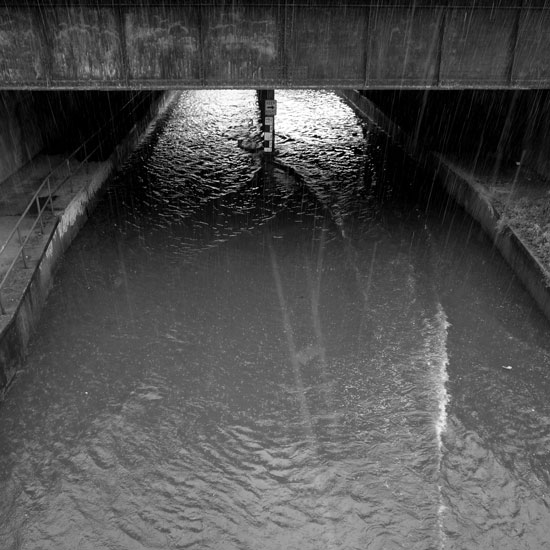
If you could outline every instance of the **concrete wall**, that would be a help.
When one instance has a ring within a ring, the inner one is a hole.
[[[523,116],[528,117],[529,122],[524,133],[522,146],[526,151],[526,161],[535,171],[550,181],[550,91],[544,91],[532,102],[526,108]]]
[[[43,130],[45,125],[40,124],[36,116],[38,110],[35,104],[33,93],[21,91],[5,92],[0,94],[0,182],[9,176],[35,156],[45,145],[46,137]]]
[[[132,92],[128,91],[110,92],[88,91],[18,91],[0,91],[0,183],[42,151],[49,153],[69,153],[104,124],[125,105],[133,102],[140,103],[149,96],[151,101],[159,96],[159,92]],[[117,127],[117,137],[119,141],[129,129],[133,120],[129,125]],[[148,101],[144,101],[143,107],[135,113],[137,118],[142,117],[148,105]],[[105,149],[112,148],[115,143],[109,143]]]
[[[287,0],[278,3],[265,0],[215,0],[200,2],[96,0],[92,2],[29,0],[23,2],[4,0],[0,9],[0,88],[67,88],[76,87],[103,88],[264,87],[428,88],[550,86],[550,12],[541,0],[464,0],[460,2],[425,0]]]
[[[502,90],[418,91],[395,90],[391,91],[365,91],[361,93],[370,99],[391,119],[404,129],[419,146],[447,155],[504,167],[508,165],[514,167],[523,155],[524,164],[550,180],[550,90],[524,90],[506,91]]]

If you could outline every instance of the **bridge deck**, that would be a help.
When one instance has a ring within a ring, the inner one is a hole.
[[[31,0],[24,5],[8,1],[0,6],[0,89],[95,88],[116,89],[321,87],[358,88],[548,88],[550,81],[550,8],[538,0],[462,1],[395,1],[375,2],[312,0],[282,0],[278,2],[255,0],[180,2],[145,0],[141,3],[93,1],[40,2]]]

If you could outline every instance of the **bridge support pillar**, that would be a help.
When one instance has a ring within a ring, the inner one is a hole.
[[[276,111],[276,101],[274,97],[274,90],[258,90],[257,92],[261,115],[261,130],[263,134],[263,148],[264,154],[269,158],[273,157],[275,150],[275,131],[274,127]]]

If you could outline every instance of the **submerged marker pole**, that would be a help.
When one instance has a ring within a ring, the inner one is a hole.
[[[263,147],[264,157],[270,159],[273,157],[275,149],[275,135],[274,122],[277,109],[277,103],[274,97],[274,90],[258,90],[258,98],[260,107],[263,138]]]

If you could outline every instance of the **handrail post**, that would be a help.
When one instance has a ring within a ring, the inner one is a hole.
[[[26,261],[24,247],[22,247],[21,251],[21,255],[23,263],[24,268],[27,269],[28,269],[28,266]]]
[[[38,195],[36,198],[36,202],[38,215],[38,220],[39,218],[42,233],[44,233],[44,226],[42,217],[42,213],[39,200],[39,199]]]
[[[51,191],[50,179],[49,175],[47,179],[48,187],[48,193],[51,211],[52,215],[54,215],[53,199]]]
[[[22,242],[20,230],[18,226],[17,230],[19,241],[20,246],[21,244],[21,255],[24,267],[24,268],[28,268],[26,261],[25,254],[24,246]]]

